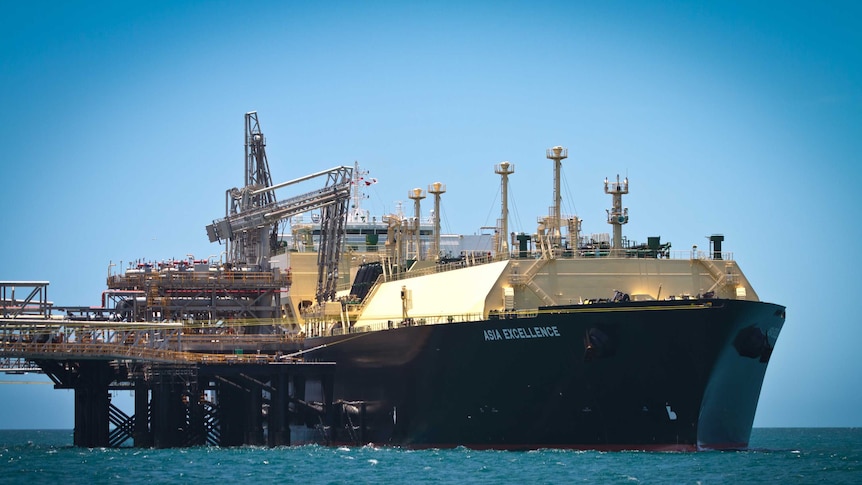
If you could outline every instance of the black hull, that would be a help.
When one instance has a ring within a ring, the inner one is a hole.
[[[359,436],[364,443],[413,447],[455,447],[514,449],[558,448],[686,450],[747,448],[766,365],[784,320],[784,307],[767,303],[731,300],[689,300],[612,303],[545,308],[533,315],[473,322],[398,328],[392,330],[308,339],[306,349],[327,344],[306,354],[306,359],[336,362],[334,400],[362,402],[366,412],[347,420],[352,432],[333,426],[332,440],[349,442]]]

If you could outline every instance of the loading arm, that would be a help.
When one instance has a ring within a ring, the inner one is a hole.
[[[325,187],[304,194],[246,210],[214,221],[206,229],[210,242],[225,241],[232,243],[244,234],[273,226],[277,221],[317,209],[321,209],[321,222],[320,245],[318,256],[319,272],[317,290],[317,302],[327,301],[334,298],[338,274],[338,266],[352,178],[352,167],[339,166],[276,185],[257,189],[250,187],[227,190],[226,198],[253,197],[298,183],[319,177],[326,177]]]
[[[262,192],[271,191],[320,176],[328,175],[327,185],[323,188],[306,193],[301,195],[278,201],[272,204],[256,208],[215,220],[212,224],[205,226],[210,242],[229,241],[240,233],[266,227],[281,220],[335,203],[342,199],[347,200],[350,195],[350,182],[352,175],[352,168],[341,166],[280,184],[250,192],[251,196]],[[227,196],[232,197],[230,193],[239,189],[231,189]]]

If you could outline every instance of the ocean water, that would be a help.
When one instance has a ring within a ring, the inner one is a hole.
[[[862,484],[862,428],[765,428],[753,430],[750,451],[680,453],[537,450],[528,452],[476,451],[463,448],[415,451],[380,447],[331,448],[315,446],[268,448],[247,447],[227,448],[204,447],[185,449],[86,449],[72,447],[72,431],[0,430],[0,483],[35,485],[146,483],[255,483],[339,484],[344,483],[568,483],[627,484],[648,483],[695,484],[799,483]]]

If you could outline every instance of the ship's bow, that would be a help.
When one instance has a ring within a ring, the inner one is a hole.
[[[719,356],[704,393],[698,423],[698,449],[746,449],[748,445],[764,376],[775,344],[785,320],[785,307],[778,305],[760,302],[738,301],[733,306],[733,318],[737,322]]]

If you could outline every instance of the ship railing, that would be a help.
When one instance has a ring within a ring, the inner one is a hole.
[[[394,251],[388,250],[385,244],[367,244],[349,240],[344,243],[344,252],[350,254],[357,254],[370,260],[387,256],[387,254]],[[305,244],[297,243],[295,248],[289,249],[283,252],[296,252],[300,253],[317,252],[319,249],[319,241],[315,240],[312,244]]]
[[[595,258],[638,259],[668,259],[681,260],[685,259],[718,260],[733,261],[733,252],[722,252],[718,255],[712,252],[702,251],[696,249],[688,250],[676,250],[658,251],[650,249],[635,249],[629,248],[616,252],[609,248],[581,248],[576,251],[569,249],[554,249],[554,259],[591,259]],[[546,256],[541,250],[517,251],[511,252],[511,259],[542,259]]]
[[[689,250],[676,250],[668,251],[667,259],[674,259],[678,260],[682,259],[697,260],[720,260],[733,261],[734,256],[732,252],[722,252],[718,254],[710,251],[702,251],[695,248]]]
[[[374,322],[360,322],[347,332],[340,328],[334,329],[333,334],[337,335],[347,333],[358,333],[382,331],[415,326],[434,325],[481,321],[486,319],[497,320],[532,318],[536,317],[540,312],[536,309],[516,310],[493,312],[486,316],[481,313],[444,314],[415,316],[404,319],[400,317],[388,319],[375,318]]]
[[[450,271],[502,261],[509,260],[508,254],[484,254],[480,256],[474,255],[465,257],[465,258],[438,264],[423,269],[384,275],[380,275],[384,278],[378,280],[378,282],[384,282],[397,281],[418,276],[440,273]]]
[[[372,322],[360,322],[352,328],[347,333],[359,333],[381,331],[415,326],[434,325],[461,322],[481,321],[485,318],[482,313],[462,313],[458,314],[425,315],[408,317],[406,320],[400,316],[389,319],[383,319],[377,318]],[[345,333],[342,329],[336,329],[333,334],[338,334]]]

